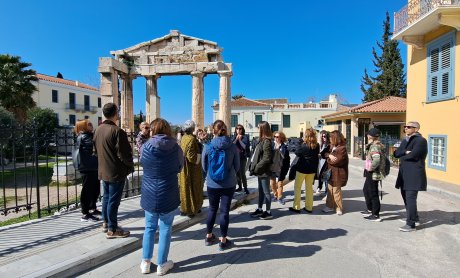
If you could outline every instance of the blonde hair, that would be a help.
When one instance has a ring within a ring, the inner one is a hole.
[[[310,149],[315,149],[318,145],[317,139],[316,132],[314,129],[310,128],[306,130],[304,138],[304,143],[309,146]]]
[[[139,125],[139,129],[142,129],[142,127],[150,125],[148,123],[144,121],[145,122],[141,122]]]
[[[280,142],[285,143],[287,139],[285,134],[283,132],[279,131],[275,132],[275,137],[277,133],[278,135],[278,139],[279,137]]]
[[[80,120],[76,122],[74,129],[75,133],[77,134],[90,131],[89,130],[88,125],[92,125],[92,123],[87,119],[83,119],[85,120]]]

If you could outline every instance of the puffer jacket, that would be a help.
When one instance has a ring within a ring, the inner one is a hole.
[[[177,209],[180,203],[178,179],[177,175],[181,170],[184,163],[184,158],[183,153],[175,138],[162,134],[154,136],[144,143],[141,157],[141,161],[144,171],[141,190],[141,207],[145,210],[154,213],[167,213]]]
[[[79,134],[77,138],[77,145],[79,148],[80,164],[77,170],[82,173],[93,172],[98,171],[98,161],[97,157],[93,153],[93,132],[85,132]]]
[[[231,141],[230,137],[226,136],[221,136],[219,137],[214,137],[209,144],[205,145],[203,150],[202,157],[202,167],[204,175],[206,178],[206,185],[211,188],[228,188],[235,187],[236,183],[237,183],[236,174],[240,167],[240,160],[239,153],[236,146]],[[221,149],[225,150],[226,168],[225,168],[227,179],[217,182],[211,179],[208,172],[208,158],[211,148]]]

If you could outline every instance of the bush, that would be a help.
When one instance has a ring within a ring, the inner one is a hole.
[[[11,125],[15,123],[15,119],[13,113],[10,112],[4,108],[0,106],[0,124],[3,125]]]

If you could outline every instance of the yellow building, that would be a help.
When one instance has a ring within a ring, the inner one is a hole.
[[[322,117],[325,121],[324,130],[330,131],[337,130],[341,131],[347,140],[347,149],[349,153],[356,157],[362,157],[363,146],[367,143],[366,135],[368,130],[373,127],[380,129],[382,137],[390,150],[394,143],[398,142],[404,135],[403,130],[403,126],[405,122],[406,114],[406,98],[390,96],[377,100],[358,105],[351,108],[326,115]]]
[[[421,126],[420,132],[428,141],[427,174],[429,178],[460,185],[460,125],[457,119],[460,108],[460,33],[460,0],[413,0],[394,15],[394,40],[401,40],[408,45],[407,66],[407,121],[418,121]]]

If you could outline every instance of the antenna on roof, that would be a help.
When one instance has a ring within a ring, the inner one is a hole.
[[[56,77],[62,79],[64,79],[62,74],[59,72],[58,72]]]

